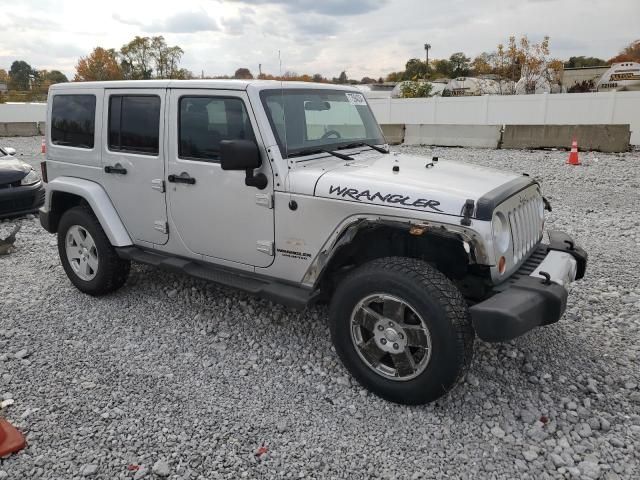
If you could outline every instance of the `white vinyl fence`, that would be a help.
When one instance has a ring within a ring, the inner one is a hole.
[[[0,123],[11,123],[34,122],[42,122],[46,121],[46,103],[9,103],[5,104],[0,104]]]
[[[631,129],[631,144],[640,146],[640,92],[603,92],[599,93],[550,94],[503,96],[489,95],[473,97],[438,97],[414,99],[369,98],[368,100],[379,123],[413,125],[425,124],[492,125],[540,125],[629,124]],[[46,104],[0,104],[0,123],[19,122],[44,122],[46,118]]]
[[[432,124],[487,125],[546,125],[625,124],[630,124],[632,145],[640,145],[640,92],[603,92],[599,93],[550,94],[504,96],[490,95],[471,97],[439,97],[412,99],[393,99],[369,98],[368,100],[379,123],[384,124],[403,124],[407,125]]]

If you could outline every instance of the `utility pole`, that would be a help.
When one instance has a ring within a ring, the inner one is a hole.
[[[426,52],[426,76],[428,75],[429,67],[429,50],[431,49],[431,45],[429,43],[425,43],[424,46],[424,48]]]

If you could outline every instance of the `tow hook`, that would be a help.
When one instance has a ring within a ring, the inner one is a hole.
[[[551,277],[549,273],[542,271],[540,271],[539,274],[540,275],[546,278],[543,279],[542,282],[544,285],[551,285]]]

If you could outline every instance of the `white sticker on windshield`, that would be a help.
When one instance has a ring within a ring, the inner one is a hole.
[[[345,94],[348,100],[351,105],[366,105],[366,102],[364,97],[362,94],[358,93],[345,92]]]

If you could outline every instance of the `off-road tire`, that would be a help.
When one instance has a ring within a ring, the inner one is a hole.
[[[422,260],[400,257],[387,257],[371,261],[355,269],[337,287],[330,304],[330,327],[332,339],[337,352],[345,366],[360,384],[382,398],[401,404],[424,404],[435,400],[447,393],[464,375],[471,363],[473,352],[474,334],[467,305],[461,294],[448,278]],[[389,379],[378,373],[365,363],[358,353],[351,336],[351,316],[354,309],[363,298],[376,293],[392,295],[408,302],[427,324],[431,338],[431,357],[423,372],[414,378],[403,381]]]
[[[77,289],[90,295],[97,296],[107,294],[120,288],[127,280],[130,269],[130,261],[121,259],[117,254],[103,230],[98,220],[89,207],[77,206],[68,210],[63,214],[58,227],[57,236],[59,256],[63,267],[70,280]],[[87,230],[93,238],[98,254],[98,267],[94,278],[88,281],[82,279],[74,272],[67,257],[65,242],[67,232],[74,225],[80,226]]]

